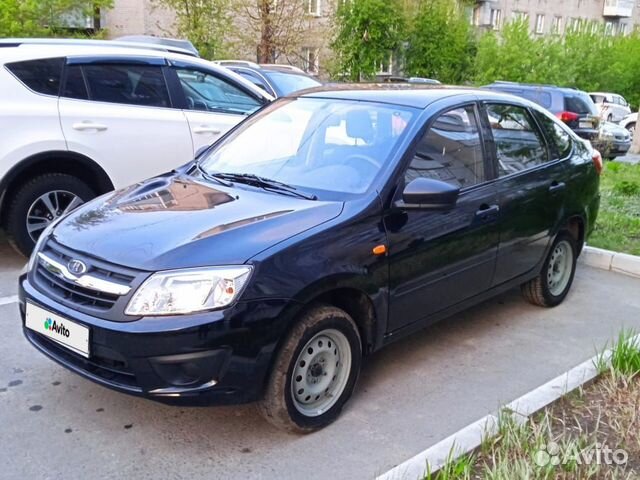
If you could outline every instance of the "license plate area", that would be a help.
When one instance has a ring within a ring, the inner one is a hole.
[[[25,326],[30,329],[52,340],[71,351],[89,359],[90,354],[89,345],[89,328],[28,302],[26,304],[26,311]]]

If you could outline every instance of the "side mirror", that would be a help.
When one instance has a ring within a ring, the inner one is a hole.
[[[402,194],[402,202],[400,206],[407,208],[439,209],[444,210],[453,208],[456,204],[460,192],[460,188],[454,185],[434,179],[420,177],[413,180],[406,186]]]

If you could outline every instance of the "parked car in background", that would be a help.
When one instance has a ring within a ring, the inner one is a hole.
[[[27,255],[45,228],[57,217],[98,195],[174,168],[189,161],[200,148],[211,144],[248,115],[270,101],[272,97],[235,73],[194,56],[193,52],[164,45],[83,40],[59,40],[16,39],[0,41],[0,220],[13,245]]]
[[[619,125],[623,127],[628,130],[632,138],[635,132],[637,121],[638,114],[639,113],[635,112],[628,115],[619,122]]]
[[[408,77],[394,76],[390,76],[383,79],[382,83],[407,83],[416,84],[435,85],[439,85],[442,83],[435,79],[428,78],[422,77]]]
[[[279,428],[306,434],[334,422],[354,390],[363,356],[513,287],[521,287],[525,298],[538,306],[553,307],[565,300],[573,281],[577,258],[597,219],[601,157],[564,124],[535,103],[487,90],[389,85],[346,85],[312,90],[278,100],[261,110],[192,162],[176,170],[104,196],[78,208],[42,234],[20,283],[20,309],[25,337],[37,349],[70,370],[104,386],[165,403],[206,405],[257,401],[265,418]]]
[[[518,83],[514,82],[498,81],[484,87],[493,90],[513,94],[530,100],[544,107],[559,118],[581,137],[596,143],[599,136],[599,111],[587,93],[579,90],[551,85]]]
[[[612,93],[592,92],[589,95],[599,110],[601,119],[611,122],[618,122],[631,113],[631,110],[627,101],[620,95]]]
[[[314,77],[307,74],[302,70],[293,66],[274,64],[257,64],[253,62],[238,60],[217,60],[214,63],[225,67],[240,75],[251,82],[255,85],[276,98],[288,95],[297,91],[322,85],[322,83]]]
[[[631,147],[632,139],[629,131],[620,125],[610,122],[604,121],[600,127],[600,134],[596,143],[599,150],[604,158],[611,159],[625,155]]]

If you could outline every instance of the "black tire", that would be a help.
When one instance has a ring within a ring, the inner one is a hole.
[[[612,114],[609,114],[607,118],[608,123],[609,122],[612,122],[613,121],[613,117]]]
[[[332,423],[339,415],[344,405],[351,396],[357,380],[361,364],[362,352],[360,336],[356,325],[351,317],[341,309],[332,306],[318,305],[302,315],[279,350],[262,399],[258,403],[258,408],[265,419],[278,428],[293,433],[309,433],[320,429]],[[345,384],[334,403],[324,413],[314,416],[309,416],[301,412],[296,406],[292,389],[292,381],[299,381],[300,377],[293,378],[294,371],[303,349],[308,347],[308,342],[316,338],[319,333],[333,330],[342,333],[348,342],[351,354],[350,370],[345,370]]]
[[[19,253],[28,256],[36,244],[29,234],[26,223],[27,215],[34,202],[41,196],[58,190],[68,192],[77,196],[84,202],[96,197],[96,193],[83,181],[71,175],[58,173],[42,174],[33,178],[18,187],[10,201],[6,221],[6,226],[9,242]]]
[[[630,122],[626,127],[632,137],[635,134],[636,122]]]
[[[575,240],[569,233],[561,232],[556,238],[553,243],[539,275],[521,286],[522,295],[531,303],[543,307],[553,307],[559,305],[566,297],[571,287],[575,275],[577,256],[577,245]],[[549,275],[553,275],[553,267],[551,267],[560,244],[567,245],[571,253],[570,270],[567,281],[566,286],[557,292],[553,292],[549,280]]]

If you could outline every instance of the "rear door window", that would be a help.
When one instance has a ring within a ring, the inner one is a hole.
[[[169,95],[161,66],[143,65],[109,64],[82,65],[82,69],[91,100],[104,102],[154,107],[171,107]]]
[[[6,65],[7,69],[21,81],[26,86],[33,91],[37,93],[57,96],[59,92],[62,73],[64,62],[64,58],[49,58],[45,59],[41,59],[10,63]]]
[[[568,157],[572,150],[572,142],[571,137],[567,131],[556,121],[543,113],[538,111],[534,111],[534,115],[541,126],[547,138],[555,148],[556,158],[563,159]]]
[[[507,104],[487,104],[486,109],[490,126],[495,144],[498,163],[498,172],[501,177],[536,167],[548,161],[549,157],[545,142],[534,121],[525,107]]]

